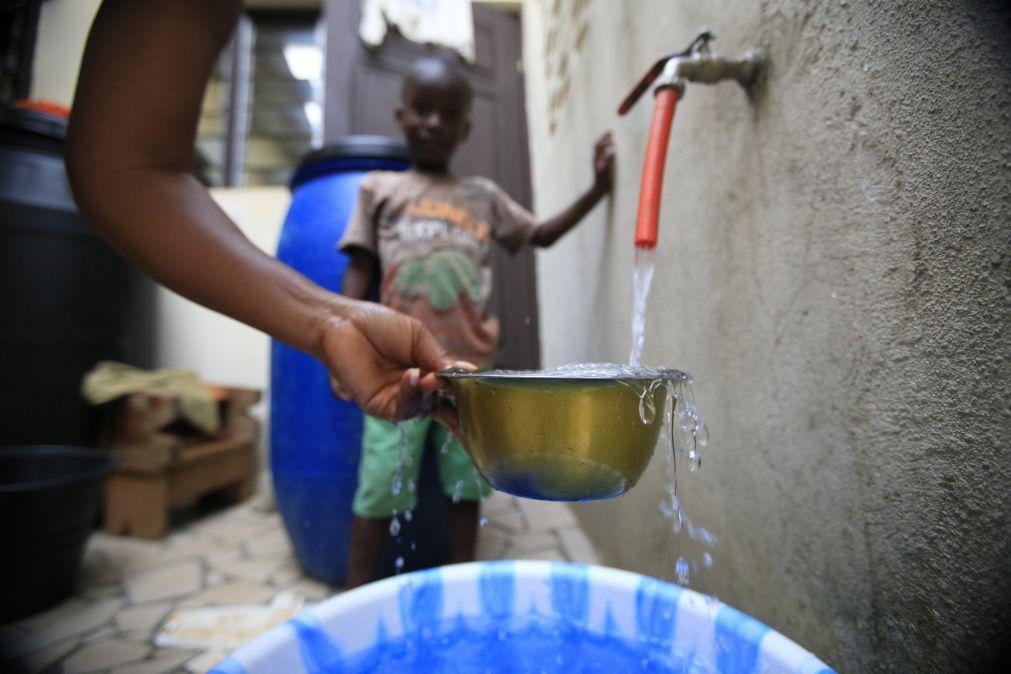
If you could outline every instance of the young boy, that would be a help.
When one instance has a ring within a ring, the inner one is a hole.
[[[347,296],[362,299],[379,279],[381,303],[419,319],[433,332],[450,355],[483,367],[492,366],[499,337],[499,322],[485,310],[491,287],[491,246],[493,239],[513,253],[527,245],[548,247],[576,225],[611,188],[614,151],[609,133],[596,142],[593,165],[595,178],[592,187],[559,215],[541,224],[494,183],[484,178],[456,176],[449,171],[450,158],[470,131],[471,90],[466,78],[448,61],[433,56],[415,62],[405,79],[396,116],[406,138],[413,167],[405,172],[371,172],[362,180],[358,202],[339,247],[352,258],[341,291]],[[452,562],[473,561],[480,501],[491,489],[479,477],[459,441],[444,428],[425,417],[403,422],[404,447],[399,429],[387,422],[366,416],[358,488],[354,500],[347,587],[355,587],[375,579],[378,555],[392,516],[415,507],[414,485],[430,430],[436,447],[443,449],[438,456],[440,480],[450,503]]]

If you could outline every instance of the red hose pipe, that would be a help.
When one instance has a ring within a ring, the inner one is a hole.
[[[657,91],[645,158],[638,209],[635,243],[638,248],[653,249],[657,243],[658,229],[658,220],[661,202],[663,176],[670,132],[676,106],[679,99],[679,91],[668,86]]]

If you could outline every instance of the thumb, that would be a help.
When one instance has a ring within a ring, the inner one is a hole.
[[[415,323],[416,328],[414,336],[412,354],[414,363],[423,371],[436,372],[452,367],[453,363],[445,350],[431,332],[420,323]]]

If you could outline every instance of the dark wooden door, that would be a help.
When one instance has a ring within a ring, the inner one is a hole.
[[[531,197],[523,82],[520,66],[521,26],[517,15],[482,7],[474,7],[476,63],[466,69],[474,91],[471,134],[454,159],[453,170],[459,174],[484,176],[495,181],[524,206],[531,207]],[[325,7],[327,27],[326,84],[324,104],[324,135],[326,141],[348,134],[376,134],[399,137],[400,131],[393,116],[399,99],[402,78],[413,61],[428,51],[424,46],[410,42],[391,30],[380,49],[370,50],[358,38],[359,3],[354,0],[327,0]],[[495,282],[490,308],[502,321],[499,367],[536,368],[540,363],[534,256],[529,249],[512,256],[496,245],[493,265]]]

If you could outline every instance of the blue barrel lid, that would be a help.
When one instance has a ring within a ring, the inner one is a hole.
[[[383,136],[369,135],[355,135],[342,137],[308,154],[300,163],[293,175],[291,182],[292,189],[308,181],[327,174],[360,168],[380,168],[380,166],[364,165],[358,168],[356,160],[364,160],[368,162],[387,161],[401,164],[409,161],[407,147],[402,141]]]

